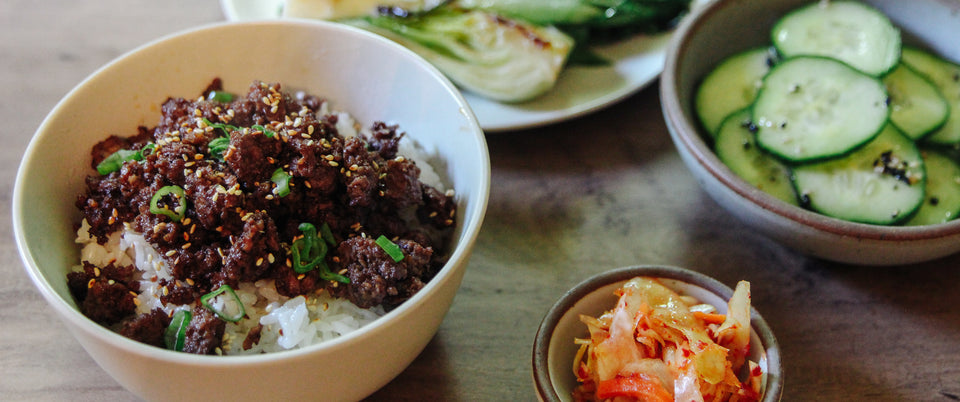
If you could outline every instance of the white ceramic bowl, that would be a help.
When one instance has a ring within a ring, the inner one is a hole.
[[[71,91],[46,118],[31,141],[19,170],[14,191],[13,214],[16,239],[26,269],[34,284],[93,359],[125,388],[147,400],[358,400],[382,387],[409,365],[435,333],[457,292],[486,208],[489,188],[489,161],[485,140],[473,113],[454,86],[429,64],[401,47],[372,34],[339,25],[311,20],[210,25],[161,39],[130,52],[97,71]],[[80,260],[73,227],[81,218],[73,202],[82,190],[85,175],[93,173],[89,166],[89,149],[110,134],[133,135],[138,125],[155,126],[159,120],[159,105],[169,96],[196,97],[214,77],[221,77],[227,90],[242,94],[254,79],[280,83],[287,89],[302,89],[332,101],[335,109],[347,111],[366,127],[378,120],[396,124],[430,153],[439,174],[455,190],[458,213],[452,254],[446,266],[415,296],[377,321],[347,336],[299,350],[264,355],[215,357],[173,352],[132,341],[94,323],[79,312],[67,288],[65,274]]]
[[[760,191],[738,177],[722,164],[703,138],[693,110],[694,92],[701,79],[724,58],[752,47],[770,45],[770,27],[787,11],[815,0],[716,0],[696,10],[681,22],[668,51],[660,87],[663,113],[672,138],[683,160],[708,194],[727,210],[752,228],[803,253],[832,261],[862,265],[896,265],[930,260],[960,251],[960,220],[942,224],[917,227],[887,227],[854,223],[831,218],[790,205]],[[924,46],[953,60],[960,60],[960,1],[934,0],[867,0],[866,2],[884,11],[901,30],[905,42]]]
[[[542,321],[535,337],[533,352],[533,369],[534,385],[540,401],[569,401],[577,383],[573,370],[573,363],[579,346],[574,343],[574,338],[589,338],[587,327],[579,319],[580,314],[596,317],[615,306],[618,299],[613,293],[627,281],[638,276],[660,278],[663,284],[680,293],[692,296],[703,302],[716,306],[721,313],[726,313],[727,303],[733,293],[732,289],[712,278],[692,270],[669,266],[642,265],[621,268],[601,273],[585,280],[561,296]],[[782,394],[783,376],[780,360],[780,349],[772,332],[755,308],[751,310],[751,348],[748,359],[758,363],[764,372],[762,402],[779,401]]]

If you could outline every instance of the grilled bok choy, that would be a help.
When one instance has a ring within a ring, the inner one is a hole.
[[[504,102],[519,102],[531,99],[547,91],[554,86],[574,43],[570,37],[554,27],[534,25],[523,21],[510,19],[490,12],[443,6],[426,13],[398,15],[386,13],[345,22],[372,31],[395,41],[419,54],[435,66],[461,87],[485,97]]]
[[[369,30],[389,38],[409,48],[431,62],[459,86],[477,94],[500,102],[520,102],[532,99],[550,90],[555,84],[562,69],[569,64],[608,64],[590,51],[588,46],[620,39],[634,34],[658,32],[668,29],[687,11],[691,0],[286,0],[284,16],[332,19]]]

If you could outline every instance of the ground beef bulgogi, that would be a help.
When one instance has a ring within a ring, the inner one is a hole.
[[[324,100],[315,96],[281,91],[280,85],[254,82],[246,95],[223,100],[221,82],[216,78],[198,99],[170,98],[162,104],[162,117],[155,128],[140,127],[133,137],[111,136],[92,148],[92,167],[96,168],[118,154],[126,154],[115,170],[86,177],[86,189],[75,202],[90,227],[89,234],[103,245],[111,234],[126,227],[143,235],[164,259],[175,279],[164,281],[163,301],[178,304],[197,304],[198,297],[222,286],[273,278],[279,293],[290,298],[323,289],[365,308],[381,305],[391,309],[419,291],[442,268],[453,228],[455,205],[451,195],[419,182],[420,167],[397,153],[402,136],[397,127],[377,121],[364,135],[345,137],[337,132],[338,114],[324,113]],[[119,327],[123,335],[162,347],[163,330],[171,319],[157,310],[137,317],[133,300],[138,290],[132,267],[87,268],[68,275],[68,283],[84,314],[103,325]],[[199,310],[187,333],[189,353],[213,353],[223,331],[223,321]],[[297,270],[294,261],[309,250],[294,246],[305,237],[304,222],[334,237],[319,269]],[[403,252],[399,260],[376,243],[382,236]]]

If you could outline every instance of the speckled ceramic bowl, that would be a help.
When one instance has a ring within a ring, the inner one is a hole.
[[[579,346],[574,343],[574,338],[589,338],[588,328],[578,319],[581,314],[595,317],[614,307],[618,299],[613,292],[629,280],[639,276],[659,278],[663,284],[681,294],[692,296],[703,302],[716,306],[720,312],[726,313],[727,302],[734,292],[731,288],[712,278],[692,270],[671,266],[641,265],[607,271],[589,278],[563,294],[549,311],[541,323],[534,341],[532,363],[534,385],[540,401],[571,401],[571,394],[577,385],[573,370],[573,363]],[[764,372],[762,402],[777,402],[782,395],[783,375],[780,360],[780,350],[773,333],[756,310],[751,311],[751,349],[748,359],[758,363]]]
[[[31,141],[19,170],[13,196],[13,224],[17,244],[29,276],[45,299],[92,358],[121,385],[145,400],[358,400],[381,388],[408,366],[433,337],[457,292],[486,209],[489,187],[489,160],[484,136],[470,108],[456,88],[432,66],[400,46],[375,35],[333,23],[298,21],[268,21],[205,26],[161,39],[128,53],[93,74],[69,93],[46,118]],[[342,337],[302,349],[252,356],[203,356],[175,352],[132,341],[93,322],[80,313],[66,286],[66,274],[80,259],[73,226],[81,219],[74,203],[83,188],[85,175],[94,173],[89,164],[91,146],[111,134],[135,133],[138,125],[155,126],[160,116],[159,105],[169,96],[196,96],[214,77],[221,77],[227,91],[243,93],[253,80],[281,83],[285,89],[301,89],[330,100],[336,109],[349,112],[366,128],[377,120],[398,124],[410,139],[420,144],[447,187],[455,189],[458,208],[451,258],[441,271],[415,296],[372,323]]]
[[[698,9],[682,21],[675,34],[667,55],[660,88],[663,113],[672,138],[683,160],[708,194],[727,210],[752,228],[802,253],[838,262],[862,265],[898,265],[930,260],[960,251],[960,221],[917,227],[887,227],[854,223],[831,218],[790,205],[760,191],[735,175],[718,159],[704,139],[693,110],[694,93],[701,79],[724,58],[748,48],[770,44],[770,27],[787,11],[814,0],[716,0]],[[952,60],[960,60],[960,0],[867,0],[873,5],[884,11],[901,30],[905,42],[926,46]]]

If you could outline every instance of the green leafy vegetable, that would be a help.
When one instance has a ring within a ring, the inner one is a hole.
[[[589,50],[592,45],[608,43],[642,33],[657,33],[672,28],[683,15],[688,11],[691,0],[459,0],[454,3],[463,8],[486,10],[535,24],[556,26],[574,39],[576,43],[568,59],[568,64],[594,65],[610,63]]]
[[[192,314],[190,310],[183,309],[176,312],[172,317],[170,323],[164,332],[164,342],[167,349],[178,351],[182,351],[185,343],[185,334],[190,322],[192,319]]]
[[[381,247],[393,260],[395,262],[400,262],[404,257],[403,253],[400,247],[384,235],[380,235],[375,241],[377,245]]]
[[[200,297],[201,305],[214,313],[223,320],[231,322],[236,322],[242,319],[245,315],[245,309],[242,302],[230,285],[223,284],[217,289]]]
[[[164,215],[177,222],[184,218],[186,210],[186,198],[184,189],[180,186],[173,185],[160,188],[152,197],[150,203],[150,212],[156,214]],[[172,210],[169,206],[170,203],[177,204]]]
[[[453,81],[462,87],[486,97],[503,102],[520,102],[534,98],[553,87],[573,45],[573,39],[554,27],[536,25],[480,10],[469,10],[445,5],[425,13],[406,16],[382,15],[352,20],[346,22],[391,38],[422,56],[443,72]]]

